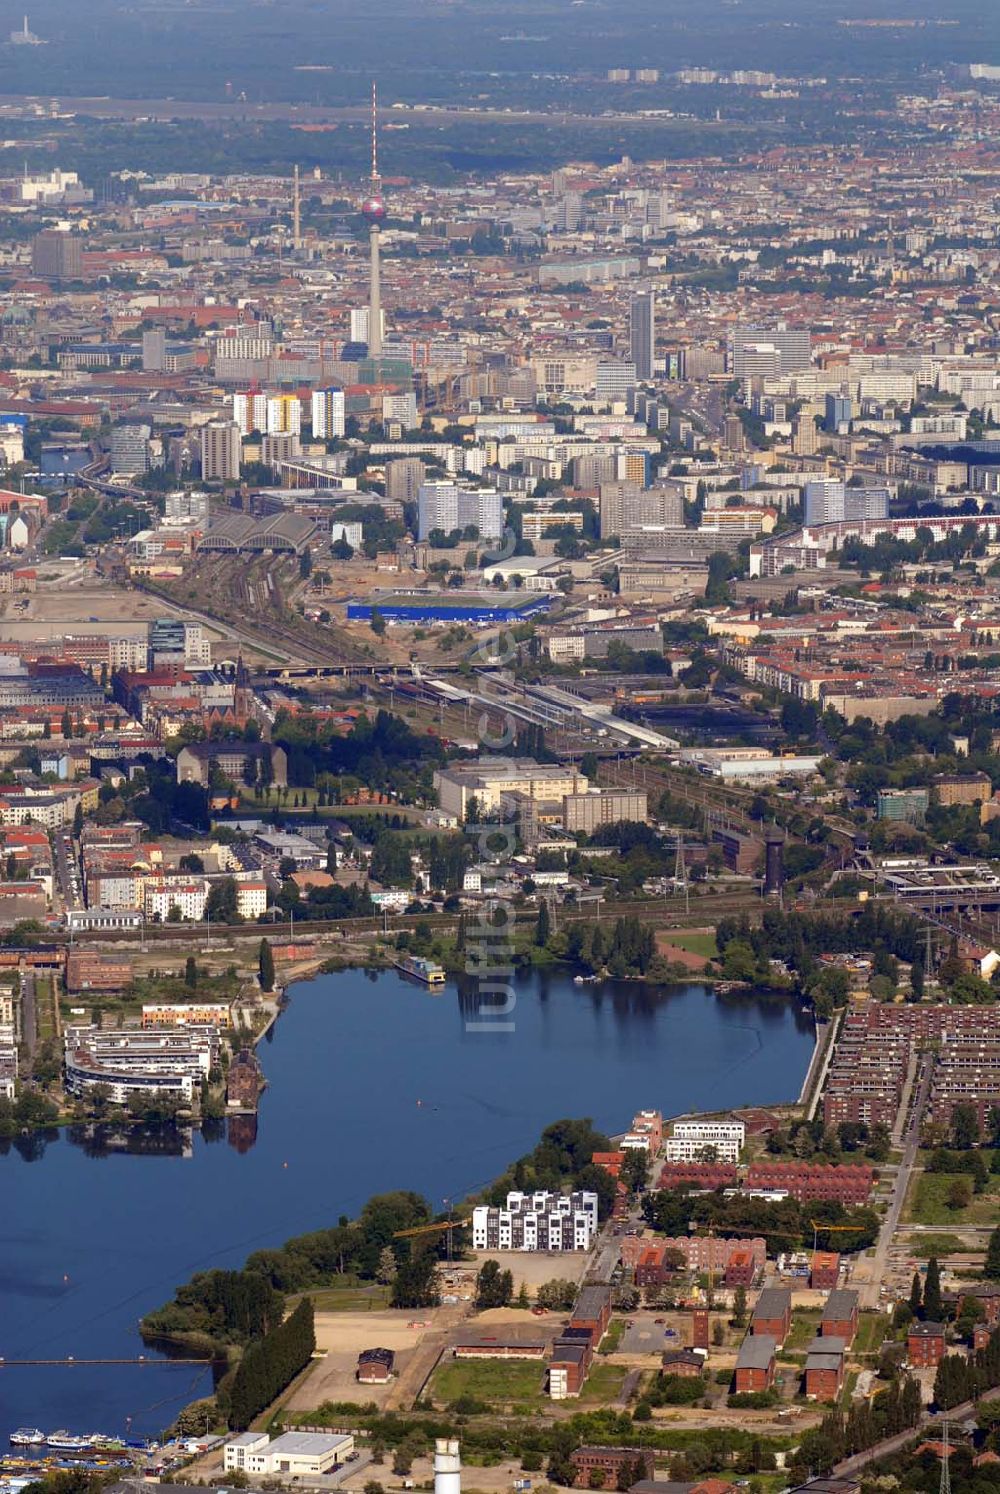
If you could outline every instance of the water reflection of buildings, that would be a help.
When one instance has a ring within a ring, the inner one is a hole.
[[[70,1142],[81,1148],[86,1155],[97,1158],[118,1155],[150,1157],[157,1156],[190,1159],[193,1155],[193,1134],[190,1128],[169,1124],[116,1127],[97,1123],[72,1125],[67,1132]]]
[[[229,1115],[227,1137],[229,1145],[242,1155],[253,1147],[257,1139],[258,1119],[256,1112]]]

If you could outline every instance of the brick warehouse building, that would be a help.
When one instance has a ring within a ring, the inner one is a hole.
[[[593,1488],[597,1480],[591,1477],[598,1472],[603,1476],[602,1488],[617,1491],[623,1469],[629,1470],[632,1474],[631,1483],[654,1478],[654,1455],[652,1449],[602,1446],[582,1446],[569,1455],[574,1472],[574,1488]]]

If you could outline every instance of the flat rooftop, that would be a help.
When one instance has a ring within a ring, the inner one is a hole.
[[[396,590],[370,593],[367,597],[355,599],[376,607],[408,607],[465,608],[472,606],[521,610],[536,608],[550,599],[547,595],[533,592],[496,590],[474,590],[462,588],[444,592],[433,590]]]

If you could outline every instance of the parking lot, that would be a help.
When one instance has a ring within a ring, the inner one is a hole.
[[[618,1351],[626,1354],[641,1355],[657,1354],[664,1351],[685,1346],[686,1341],[681,1326],[681,1319],[679,1314],[641,1310],[634,1313],[628,1318],[625,1330]]]

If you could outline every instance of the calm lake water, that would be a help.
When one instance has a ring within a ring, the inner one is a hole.
[[[293,986],[289,1005],[259,1051],[268,1082],[256,1134],[137,1139],[138,1156],[61,1134],[0,1143],[0,1354],[12,1359],[135,1357],[144,1351],[136,1321],[197,1270],[239,1266],[250,1251],[355,1213],[373,1192],[405,1187],[421,1191],[436,1209],[485,1183],[532,1146],[545,1126],[559,1117],[590,1115],[602,1130],[620,1132],[638,1107],[659,1107],[666,1113],[796,1099],[813,1050],[812,1020],[787,1000],[720,998],[699,985],[664,988],[621,983],[575,986],[569,976],[528,974],[518,984],[513,1031],[475,1031],[476,1000],[450,986],[434,995],[391,972],[352,971]],[[156,1433],[186,1401],[211,1390],[210,1370],[156,1360],[143,1366],[0,1366],[0,1439],[20,1424],[85,1431]]]

